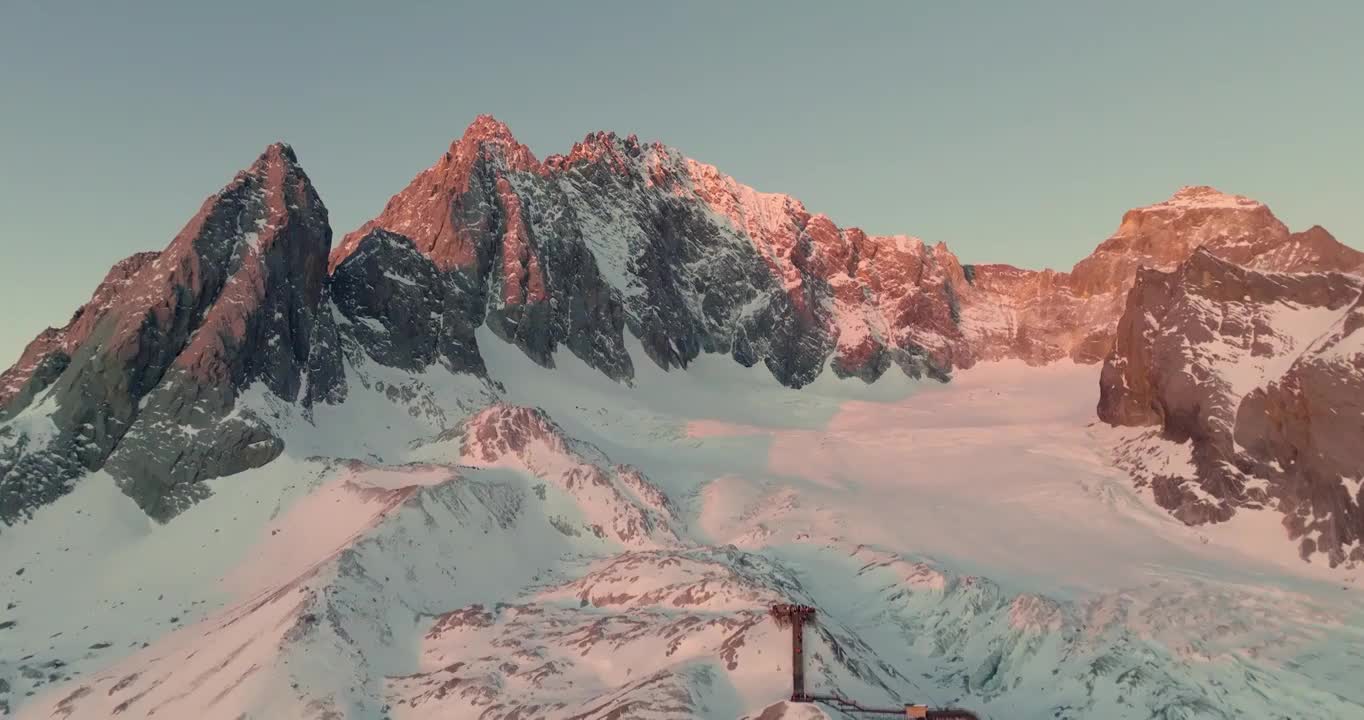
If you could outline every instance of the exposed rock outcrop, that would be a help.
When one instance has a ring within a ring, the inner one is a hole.
[[[1305,557],[1324,552],[1330,564],[1364,562],[1364,442],[1364,307],[1364,295],[1340,319],[1295,360],[1281,378],[1246,394],[1236,414],[1234,439],[1254,463],[1254,472],[1272,479],[1279,492],[1279,507],[1288,515],[1286,522],[1293,537],[1300,538],[1300,553]]]
[[[382,230],[372,230],[357,245],[355,250],[332,272],[331,289],[336,307],[350,322],[349,332],[372,358],[385,366],[418,371],[438,362],[453,372],[482,372],[484,365],[473,333],[483,315],[476,296],[460,274],[441,270],[429,257],[419,253],[407,237]]]
[[[633,547],[665,547],[677,543],[677,512],[670,499],[636,468],[613,464],[596,448],[571,439],[540,409],[495,404],[469,418],[466,423],[436,442],[458,442],[461,461],[470,466],[513,468],[545,480],[536,490],[541,501],[547,501],[546,512],[559,507],[577,507],[572,515],[553,515],[550,520],[565,536],[591,536]],[[568,497],[570,502],[560,502],[548,495],[551,489]]]
[[[1304,541],[1304,556],[1321,550],[1336,564],[1364,532],[1355,492],[1348,492],[1348,478],[1359,475],[1364,464],[1356,451],[1359,424],[1349,410],[1364,405],[1364,372],[1359,372],[1353,332],[1364,279],[1339,272],[1263,273],[1220,259],[1202,248],[1174,271],[1141,270],[1101,377],[1099,418],[1114,425],[1157,426],[1168,441],[1191,443],[1192,465],[1187,476],[1163,475],[1151,480],[1156,501],[1188,524],[1228,520],[1240,508],[1274,507],[1290,515],[1290,530],[1296,538],[1311,529],[1321,531],[1315,539]]]

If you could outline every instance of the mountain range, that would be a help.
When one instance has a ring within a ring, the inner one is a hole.
[[[275,505],[272,530],[324,537],[309,563],[256,578],[251,601],[215,618],[199,640],[180,630],[160,642],[162,667],[133,653],[117,675],[86,652],[91,681],[44,706],[77,718],[163,707],[201,713],[249,693],[223,717],[288,711],[310,717],[802,717],[800,706],[758,701],[782,680],[721,680],[740,671],[744,645],[780,650],[780,634],[760,628],[763,602],[821,601],[792,571],[791,559],[706,540],[707,487],[682,492],[665,465],[644,468],[616,460],[642,445],[605,431],[591,442],[545,409],[576,383],[605,383],[603,393],[644,393],[708,373],[763,373],[772,383],[757,414],[782,414],[781,403],[832,387],[870,398],[1021,365],[1020,384],[1071,371],[1089,379],[1091,417],[1117,428],[1106,459],[1129,489],[1191,528],[1268,515],[1302,561],[1346,572],[1364,560],[1364,256],[1317,227],[1293,233],[1260,202],[1197,185],[1124,215],[1116,231],[1068,272],[961,263],[945,245],[842,227],[787,195],[760,192],[663,144],[597,131],[564,154],[539,159],[492,116],[481,116],[374,218],[335,241],[326,208],[291,147],[276,143],[205,202],[165,249],[120,260],[64,327],[46,329],[0,377],[0,542],[20,543],[104,485],[137,507],[158,534],[261,490],[261,472],[311,478],[313,490]],[[1094,617],[1116,595],[1084,608],[1038,594],[1007,593],[984,579],[830,532],[827,539],[861,566],[847,582],[871,582],[869,615],[936,639],[934,688],[1006,712],[1028,688],[1038,717],[1203,717],[1215,678],[1191,690],[1163,661],[1143,660],[1145,680],[1093,667],[1139,639],[1114,616]],[[816,636],[816,664],[845,688],[892,695],[913,678],[850,618],[836,615]],[[374,654],[413,620],[388,617],[394,605],[416,616],[431,662],[397,675]],[[550,649],[601,644],[643,653],[632,678],[557,656]],[[1110,690],[1047,694],[1031,663],[1085,664]],[[490,589],[437,597],[427,577],[456,580],[467,542],[499,544],[474,581]],[[40,670],[31,656],[0,663],[0,691],[59,683],[72,655]],[[208,642],[241,644],[221,665],[195,666]],[[1303,702],[1328,717],[1353,699],[1308,693]],[[310,653],[342,659],[353,676],[331,677]],[[334,498],[346,532],[322,529]],[[576,549],[573,563],[545,553],[559,542]],[[650,664],[662,652],[691,659],[662,669]],[[272,691],[248,690],[267,664]],[[964,626],[991,624],[975,648]],[[589,621],[575,607],[618,611]],[[885,619],[906,602],[921,614]],[[1260,692],[1277,680],[1240,680]],[[276,698],[292,684],[297,706]],[[417,557],[393,559],[404,542]]]

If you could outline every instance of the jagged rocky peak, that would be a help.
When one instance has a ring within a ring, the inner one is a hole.
[[[491,115],[484,114],[476,117],[459,139],[453,142],[449,150],[440,161],[460,165],[461,158],[470,157],[481,153],[488,157],[495,157],[504,161],[508,170],[519,171],[539,171],[540,163],[528,147],[517,141],[508,126]]]
[[[471,143],[493,142],[508,146],[514,146],[518,144],[513,134],[508,126],[491,114],[478,114],[466,129],[461,138],[453,143],[451,148],[452,152],[461,145]]]
[[[664,149],[661,144],[655,143],[649,146],[641,146],[637,136],[633,133],[622,139],[614,131],[596,131],[585,136],[581,142],[575,143],[567,155],[555,154],[546,157],[544,164],[547,169],[554,171],[563,171],[575,165],[604,162],[617,172],[624,173],[628,172],[627,163],[639,158],[647,148],[656,152]]]
[[[0,514],[7,523],[69,490],[69,483],[85,472],[104,468],[120,480],[124,490],[155,516],[167,516],[198,491],[198,481],[268,462],[280,452],[283,444],[247,414],[237,413],[227,422],[240,392],[256,382],[281,399],[309,403],[339,399],[343,389],[339,350],[326,301],[326,261],[332,237],[325,208],[289,146],[275,143],[219,192],[212,194],[162,253],[138,255],[121,262],[65,329],[44,333],[25,353],[27,360],[5,375],[7,391],[0,415]]]
[[[210,197],[158,260],[160,267],[146,279],[160,291],[184,286],[198,296],[191,321],[195,331],[179,350],[174,367],[193,373],[200,382],[241,387],[259,379],[284,400],[298,400],[307,374],[306,359],[311,355],[315,316],[322,310],[331,233],[326,209],[290,146],[276,142],[220,192]],[[324,388],[313,387],[313,396],[302,398],[311,403]]]
[[[482,237],[489,229],[479,225],[484,203],[490,202],[499,172],[539,172],[543,167],[528,148],[517,142],[507,126],[490,115],[480,115],[433,165],[416,176],[405,189],[390,198],[381,214],[345,236],[332,255],[329,266],[334,269],[372,229],[382,229],[408,237],[422,253],[428,255],[442,270],[461,269],[477,273],[485,269],[488,258],[480,254]]]
[[[872,380],[896,362],[911,373],[944,377],[953,365],[972,362],[956,327],[959,299],[945,283],[965,280],[960,266],[943,245],[931,249],[913,238],[868,236],[855,228],[842,229],[786,194],[761,192],[667,147],[608,132],[594,132],[564,155],[552,155],[539,167],[480,160],[473,175],[481,179],[454,198],[423,190],[397,195],[385,213],[357,233],[376,225],[415,233],[414,246],[440,260],[444,223],[462,228],[461,251],[486,299],[489,327],[547,366],[559,344],[620,380],[634,372],[622,347],[624,327],[641,340],[650,359],[664,368],[684,367],[701,352],[728,353],[745,366],[762,362],[784,383],[797,387],[812,380],[836,353],[835,371]],[[404,218],[428,215],[432,203],[443,208],[437,220],[409,224]],[[862,263],[880,253],[877,266]]]
[[[1130,210],[1124,216],[1113,237],[1125,237],[1149,233],[1174,223],[1187,223],[1175,229],[1186,230],[1204,223],[1209,217],[1221,217],[1224,222],[1232,222],[1281,226],[1265,204],[1244,196],[1226,193],[1209,186],[1199,185],[1182,187],[1166,200]],[[1214,225],[1211,232],[1222,232],[1227,228]],[[1198,239],[1206,241],[1215,237],[1209,234]]]
[[[1072,284],[1079,293],[1088,295],[1128,289],[1138,267],[1153,267],[1168,271],[1190,256],[1196,248],[1207,245],[1212,250],[1238,254],[1238,248],[1275,245],[1287,240],[1290,231],[1272,213],[1266,205],[1241,196],[1227,194],[1206,186],[1189,186],[1181,189],[1166,201],[1128,211],[1114,234],[1100,245],[1095,252],[1075,265],[1072,271]]]

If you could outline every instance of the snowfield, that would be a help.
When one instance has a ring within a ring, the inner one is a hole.
[[[958,704],[992,718],[1364,718],[1364,607],[1356,577],[1299,561],[1275,515],[1241,512],[1233,523],[1188,529],[1134,490],[1129,475],[1187,463],[1187,450],[1093,422],[1099,367],[994,363],[958,373],[950,384],[918,383],[891,372],[874,386],[824,373],[804,390],[785,389],[766,370],[703,354],[687,371],[663,372],[632,345],[633,385],[617,384],[564,351],[546,371],[481,328],[478,336],[492,379],[353,366],[349,401],[309,417],[261,392],[241,403],[283,433],[287,453],[264,468],[210,481],[214,494],[163,525],[155,525],[101,473],[0,537],[0,707],[20,718],[561,718],[845,718],[836,711],[783,704],[790,690],[789,637],[764,614],[772,602],[801,602],[819,609],[807,639],[807,681],[813,691],[839,693],[867,704]]]

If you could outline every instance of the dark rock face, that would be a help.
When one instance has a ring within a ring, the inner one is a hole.
[[[1364,294],[1334,327],[1295,361],[1282,378],[1247,394],[1237,411],[1233,437],[1255,463],[1256,473],[1273,478],[1280,489],[1279,506],[1288,516],[1286,522],[1293,537],[1300,538],[1300,552],[1305,558],[1316,552],[1324,553],[1331,565],[1364,562],[1364,455],[1364,320]]]
[[[1140,271],[1101,376],[1099,418],[1114,425],[1157,426],[1168,440],[1191,443],[1193,466],[1188,476],[1163,476],[1152,480],[1156,501],[1189,525],[1227,520],[1240,508],[1276,507],[1287,514],[1294,537],[1320,529],[1319,539],[1304,541],[1304,556],[1319,551],[1338,564],[1364,531],[1355,493],[1347,492],[1346,479],[1360,475],[1364,460],[1358,453],[1359,408],[1364,407],[1364,374],[1357,368],[1359,338],[1353,336],[1364,279],[1336,272],[1289,274],[1259,272],[1220,259],[1202,248],[1174,272]]]
[[[342,399],[344,392],[339,343],[327,307],[325,267],[331,238],[325,209],[289,147],[275,144],[220,192],[209,199],[163,253],[135,256],[120,264],[66,329],[46,333],[28,349],[34,360],[11,372],[16,381],[28,376],[7,401],[0,417],[9,420],[0,432],[0,519],[10,523],[66,491],[70,480],[84,471],[106,467],[143,508],[158,518],[172,514],[196,482],[268,462],[279,453],[282,443],[252,417],[229,417],[239,391],[258,381],[278,397],[305,404]]]
[[[441,271],[429,257],[419,254],[409,238],[382,230],[372,230],[358,244],[355,251],[336,267],[330,285],[336,307],[351,323],[348,331],[374,360],[387,366],[419,371],[438,361],[450,371],[482,373],[484,367],[473,333],[483,312],[477,296],[465,286],[462,274]]]
[[[832,359],[836,373],[873,380],[895,363],[911,374],[945,378],[955,365],[969,365],[974,357],[959,327],[964,271],[943,245],[932,249],[910,238],[870,237],[855,229],[841,229],[788,196],[759,193],[668,148],[606,133],[591,134],[568,154],[537,161],[501,124],[486,116],[475,122],[441,159],[390,200],[382,214],[345,238],[331,259],[337,268],[375,227],[405,235],[438,267],[460,273],[483,299],[488,327],[546,367],[560,345],[615,379],[630,380],[634,371],[624,347],[624,329],[640,340],[649,358],[663,368],[685,367],[701,352],[728,354],[746,366],[763,363],[783,384],[797,388],[815,379]]]
[[[624,315],[617,299],[602,282],[591,254],[569,218],[563,215],[557,188],[542,179],[540,163],[494,119],[481,116],[434,166],[417,176],[405,190],[392,198],[381,215],[344,239],[331,258],[332,267],[339,269],[375,228],[406,237],[440,272],[453,274],[462,299],[468,296],[467,320],[474,327],[484,323],[501,338],[520,347],[530,358],[547,367],[553,366],[553,354],[561,344],[590,365],[617,379],[631,377],[632,369],[623,342]]]
[[[621,298],[625,323],[641,341],[647,356],[662,368],[684,368],[702,352],[728,354],[747,367],[763,362],[782,382],[799,387],[818,373],[822,355],[804,352],[802,328],[810,328],[813,316],[801,317],[750,243],[734,228],[717,222],[694,197],[685,195],[675,167],[658,166],[651,177],[644,173],[650,162],[663,162],[665,150],[659,146],[643,147],[631,137],[624,140],[598,133],[579,144],[569,156],[550,158],[547,162],[568,205],[564,215],[573,218],[583,241],[610,280],[612,294]],[[808,344],[819,354],[820,341]]]
[[[519,177],[516,189],[506,175],[498,174],[492,185],[500,212],[492,254],[495,264],[485,276],[486,320],[490,329],[501,338],[520,347],[528,356],[545,367],[553,367],[553,354],[561,343],[589,365],[616,379],[630,378],[634,372],[623,342],[624,312],[619,300],[604,283],[590,250],[565,216],[553,213],[562,203],[547,200],[533,205],[521,197],[550,197],[558,190],[533,174]]]

